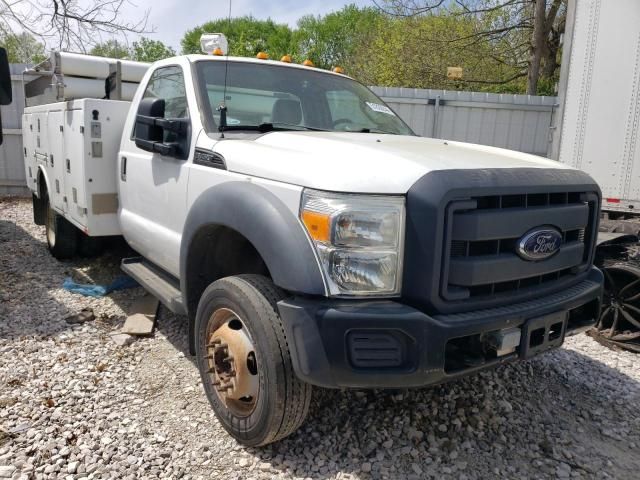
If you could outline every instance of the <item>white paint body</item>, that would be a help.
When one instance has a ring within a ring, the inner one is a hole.
[[[124,123],[129,111],[130,102],[92,99],[84,99],[25,108],[22,122],[23,130],[25,167],[28,186],[34,193],[39,191],[38,185],[39,171],[43,175],[52,208],[64,216],[79,229],[92,236],[120,235],[121,231],[116,210],[101,212],[100,201],[111,196],[117,200],[116,160]],[[93,111],[99,112],[97,121],[93,117]]]
[[[119,151],[113,150],[103,160],[110,170],[104,181],[117,187],[119,203],[117,233],[122,233],[130,245],[142,255],[175,276],[179,277],[180,244],[186,219],[191,206],[205,190],[222,183],[231,181],[250,182],[269,190],[285,204],[293,216],[297,217],[303,188],[310,188],[347,193],[404,194],[421,177],[431,171],[447,169],[522,168],[567,168],[555,162],[531,155],[490,147],[409,136],[337,132],[271,132],[253,139],[221,138],[216,134],[207,134],[203,127],[194,89],[188,87],[186,92],[191,121],[191,142],[188,160],[179,160],[138,149],[132,137],[137,108],[149,78],[156,68],[175,64],[182,68],[186,85],[193,85],[191,62],[198,60],[224,61],[223,57],[195,56],[178,57],[157,62],[146,73],[134,97],[126,119],[110,124],[109,138],[115,143],[119,142]],[[219,153],[225,158],[228,170],[214,169],[193,163],[195,147]],[[231,61],[259,63],[264,61],[231,57]],[[49,142],[60,143],[63,139],[54,132],[49,138]],[[126,179],[121,178],[122,158],[126,158]],[[25,129],[25,145],[33,141],[32,133]],[[59,211],[73,221],[73,215],[62,207]],[[53,105],[41,107],[53,113]],[[309,68],[291,64],[287,68]]]
[[[633,212],[640,208],[640,4],[637,0],[581,0],[573,2],[575,18],[570,54],[563,57],[563,68],[568,68],[568,77],[565,88],[560,91],[564,111],[560,127],[555,133],[559,148],[559,161],[567,165],[583,170],[592,176],[600,186],[603,194],[603,210]]]

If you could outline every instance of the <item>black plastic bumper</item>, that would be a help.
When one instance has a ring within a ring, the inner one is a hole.
[[[585,330],[595,323],[599,311],[603,279],[600,271],[593,267],[586,279],[567,289],[545,297],[507,306],[465,313],[429,316],[409,306],[393,301],[342,301],[312,298],[294,298],[281,301],[278,305],[289,343],[295,371],[301,380],[324,387],[396,388],[421,386],[438,383],[519,358],[526,358],[561,345],[566,336]],[[520,344],[514,352],[470,364],[462,369],[445,368],[450,344],[469,337],[471,343],[481,334],[508,329],[519,326],[521,333]],[[543,333],[538,342],[532,340],[537,331]],[[551,324],[563,326],[560,330],[551,331]]]

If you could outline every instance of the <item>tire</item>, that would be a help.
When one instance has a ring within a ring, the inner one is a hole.
[[[45,227],[47,242],[49,250],[54,257],[58,259],[67,259],[71,258],[75,255],[77,247],[77,228],[51,208],[48,194],[45,199],[46,209]]]
[[[303,423],[307,415],[312,392],[311,385],[301,382],[294,373],[288,345],[276,304],[284,295],[268,278],[258,275],[241,275],[221,279],[211,284],[200,298],[195,323],[196,358],[207,397],[216,415],[224,428],[241,443],[248,446],[262,446],[282,439],[297,430]],[[230,332],[229,326],[236,331],[231,335],[242,335],[243,342],[246,336],[255,353],[244,358],[244,349],[240,354],[230,346],[221,354],[230,357],[236,354],[230,363],[224,363],[219,354],[224,345],[238,345],[237,341],[226,342],[225,332]],[[256,394],[246,395],[237,401],[226,396],[248,392],[235,389],[239,385],[246,385],[247,369],[258,379],[250,378],[257,386],[257,390],[244,389]],[[234,377],[233,387],[220,393],[220,382],[225,385],[224,367],[228,369]],[[220,320],[226,320],[220,326]]]
[[[100,237],[92,237],[87,235],[83,232],[77,229],[77,248],[78,254],[82,257],[90,258],[99,256],[103,251],[104,244],[103,243],[103,239]]]

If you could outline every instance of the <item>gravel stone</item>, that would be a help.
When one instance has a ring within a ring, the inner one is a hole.
[[[11,478],[16,469],[14,466],[0,466],[0,478]]]
[[[48,254],[43,227],[33,225],[30,200],[0,198],[0,478],[48,480],[53,479],[116,479],[156,478],[196,480],[214,478],[258,480],[267,479],[453,479],[518,478],[635,479],[640,468],[640,413],[637,408],[640,393],[640,356],[608,350],[583,334],[566,339],[564,347],[525,362],[512,363],[443,385],[397,392],[315,389],[309,416],[302,429],[280,442],[260,449],[243,447],[228,436],[215,417],[204,394],[193,358],[188,353],[186,320],[160,307],[155,333],[122,347],[115,341],[133,301],[146,293],[140,288],[113,292],[102,298],[83,297],[61,289],[67,276],[83,283],[107,284],[120,274],[120,259],[136,254],[117,241],[99,258],[57,261]],[[82,324],[67,324],[65,318],[91,307],[96,320]]]

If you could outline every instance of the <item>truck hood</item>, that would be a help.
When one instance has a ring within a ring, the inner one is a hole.
[[[493,147],[444,140],[410,136],[338,132],[272,132],[253,139],[236,139],[230,138],[216,142],[213,148],[225,157],[228,169],[235,172],[317,189],[347,192],[397,194],[404,194],[420,177],[434,170],[502,168],[546,168],[567,169],[565,165],[541,157]]]

